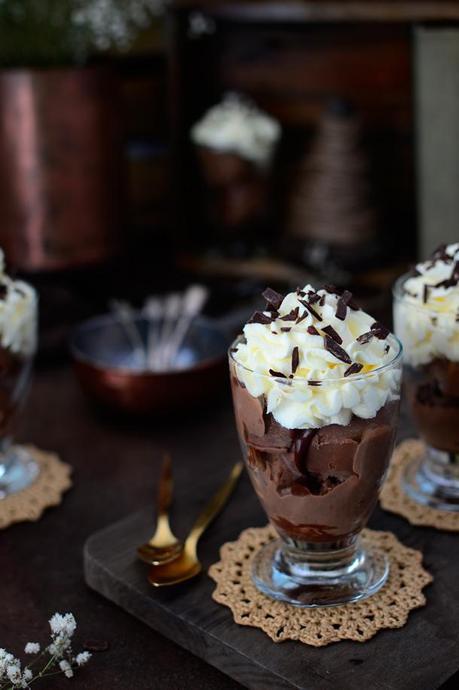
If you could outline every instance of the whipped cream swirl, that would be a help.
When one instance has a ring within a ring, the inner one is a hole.
[[[400,346],[387,329],[358,307],[348,291],[342,293],[331,286],[316,291],[308,284],[304,289],[290,293],[284,298],[269,290],[263,293],[271,304],[269,310],[255,313],[243,331],[244,336],[231,352],[237,377],[253,397],[264,396],[267,410],[279,424],[289,429],[319,428],[331,424],[348,425],[353,415],[369,420],[388,402],[398,398],[400,375],[400,363],[382,368],[398,358]]]
[[[394,315],[395,332],[403,343],[406,362],[414,366],[424,365],[438,358],[446,358],[455,362],[459,361],[459,242],[447,246],[443,245],[438,248],[427,261],[417,264],[413,272],[395,288]]]
[[[196,144],[212,148],[218,151],[235,153],[261,167],[267,166],[271,159],[275,145],[279,139],[281,131],[280,125],[277,121],[260,110],[251,102],[233,93],[226,95],[223,101],[213,107],[191,129],[191,140]]]
[[[0,343],[2,347],[22,356],[32,355],[36,348],[37,314],[37,298],[35,290],[28,284],[19,280],[13,280],[5,273],[4,254],[0,249]]]

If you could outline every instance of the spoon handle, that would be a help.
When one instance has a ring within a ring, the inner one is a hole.
[[[200,515],[199,515],[194,524],[187,539],[196,543],[206,528],[221,510],[234,489],[243,468],[243,463],[239,462],[234,465],[228,478],[211,499]]]
[[[157,503],[158,515],[167,513],[172,501],[173,485],[171,462],[171,456],[166,452],[164,455],[159,485]]]

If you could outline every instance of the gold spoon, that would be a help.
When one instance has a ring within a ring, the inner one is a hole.
[[[224,505],[234,488],[244,465],[240,462],[235,464],[228,478],[213,497],[195,522],[184,544],[183,551],[176,559],[164,564],[152,567],[149,572],[148,579],[151,585],[158,587],[177,584],[192,578],[202,571],[202,566],[197,556],[197,546],[199,539],[207,527]]]
[[[157,524],[155,532],[151,539],[146,543],[137,548],[137,555],[143,561],[151,565],[158,565],[166,563],[176,558],[181,552],[183,547],[183,543],[177,539],[170,528],[168,512],[172,499],[172,491],[173,485],[170,455],[165,453],[159,485],[158,496],[158,513]]]

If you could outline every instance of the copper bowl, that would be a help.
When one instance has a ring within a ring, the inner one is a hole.
[[[112,408],[135,414],[164,413],[191,405],[193,409],[198,405],[210,400],[225,388],[227,376],[226,355],[228,340],[222,331],[209,319],[200,317],[194,321],[178,353],[174,369],[158,372],[143,370],[136,365],[133,348],[121,323],[113,315],[104,315],[85,322],[76,329],[71,340],[70,347],[76,373],[84,391],[94,400]],[[134,319],[143,341],[147,342],[148,320],[140,316]]]

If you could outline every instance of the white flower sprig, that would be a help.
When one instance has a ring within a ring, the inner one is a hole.
[[[85,650],[75,655],[72,649],[72,639],[77,626],[75,618],[72,613],[61,614],[56,612],[49,621],[51,632],[51,643],[41,651],[40,643],[36,642],[29,642],[25,645],[24,652],[28,655],[38,655],[29,662],[23,666],[22,661],[6,650],[0,647],[0,690],[28,689],[32,683],[42,678],[62,674],[67,678],[73,677],[75,669],[84,665],[90,660],[91,654]],[[40,661],[43,665],[39,671],[37,667]]]
[[[153,17],[161,15],[167,4],[167,0],[76,0],[76,8],[71,16],[73,23],[77,26],[85,27],[90,34],[95,47],[100,50],[106,50],[111,47],[117,47],[123,49],[127,48],[140,30],[146,28]]]

